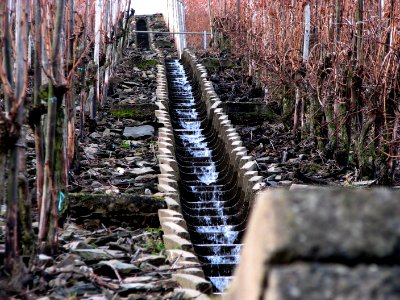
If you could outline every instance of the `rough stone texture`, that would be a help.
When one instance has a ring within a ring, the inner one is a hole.
[[[175,289],[174,292],[174,298],[178,299],[187,300],[194,300],[192,299],[201,300],[210,300],[210,298],[206,295],[202,293],[199,291],[192,289]]]
[[[129,117],[136,119],[134,120],[143,121],[152,121],[154,118],[154,110],[157,109],[157,106],[153,104],[149,104],[145,103],[147,104],[115,104],[111,107],[110,112],[118,117],[120,117],[119,116],[128,118]]]
[[[203,278],[198,276],[187,274],[173,274],[172,276],[178,283],[181,287],[190,289],[194,289],[207,294],[212,293],[212,287],[211,283],[207,281]]]
[[[192,243],[189,241],[178,236],[174,234],[164,234],[163,237],[164,242],[166,249],[179,249],[191,252],[194,252]]]
[[[133,138],[131,139],[139,138],[150,137],[154,135],[154,127],[149,125],[142,125],[144,126],[129,127],[125,127],[124,131],[123,132],[123,136],[126,138]]]
[[[379,267],[375,265],[368,266],[364,265],[352,268],[336,264],[307,264],[300,263],[296,264],[281,266],[275,266],[271,269],[268,280],[269,286],[264,295],[264,300],[297,300],[302,299],[313,300],[344,299],[349,300],[372,299],[400,299],[400,287],[398,281],[400,274],[400,267]]]
[[[129,194],[108,195],[104,194],[86,194],[78,193],[78,194],[68,194],[69,205],[69,209],[68,213],[76,219],[78,224],[84,222],[88,219],[99,220],[99,224],[103,223],[107,226],[115,224],[124,224],[130,227],[136,227],[140,228],[147,227],[153,227],[155,228],[160,226],[158,218],[158,210],[166,207],[166,203],[158,197],[133,195]]]
[[[197,257],[192,253],[187,251],[176,249],[172,249],[170,250],[166,250],[166,254],[169,261],[171,262],[175,262],[179,260],[182,260],[196,262],[197,264],[198,260]]]
[[[244,240],[245,246],[242,253],[241,262],[235,273],[236,276],[232,284],[229,299],[259,299],[270,267],[277,264],[286,264],[296,261],[307,261],[351,264],[364,263],[400,263],[400,246],[400,192],[387,189],[364,190],[344,189],[314,189],[292,191],[278,190],[271,191],[261,194],[256,201]]]

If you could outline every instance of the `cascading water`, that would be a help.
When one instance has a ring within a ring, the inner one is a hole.
[[[166,61],[170,98],[170,110],[174,131],[177,160],[180,168],[180,185],[182,209],[187,222],[195,250],[204,266],[204,272],[213,285],[216,292],[223,292],[226,286],[230,282],[233,268],[238,264],[241,246],[240,241],[247,217],[248,206],[242,200],[242,193],[236,183],[237,178],[230,167],[227,157],[221,149],[222,143],[210,124],[203,104],[196,96],[196,92],[185,73],[183,65],[177,60]]]

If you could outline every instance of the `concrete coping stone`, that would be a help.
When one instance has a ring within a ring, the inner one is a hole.
[[[236,132],[229,132],[233,130],[227,129],[226,129],[226,137],[229,138],[233,138],[238,139],[236,138],[240,139],[240,135],[235,131]]]
[[[166,248],[169,249],[180,249],[191,252],[194,252],[192,243],[186,239],[184,239],[174,234],[164,234],[163,237],[164,243]]]
[[[212,284],[203,278],[198,276],[186,274],[172,274],[172,276],[178,283],[181,287],[185,288],[194,289],[204,293],[212,294]]]
[[[164,155],[166,154],[172,156],[173,154],[173,152],[168,148],[161,148],[161,146],[158,150],[158,152],[160,155]]]
[[[160,142],[164,142],[173,143],[174,141],[170,136],[163,134],[159,134],[159,136],[158,141]]]
[[[155,110],[155,114],[156,116],[159,115],[164,116],[168,116],[169,118],[169,114],[168,111],[164,110]]]
[[[400,267],[396,266],[390,266],[362,265],[353,267],[337,264],[315,264],[295,263],[295,264],[284,266],[276,266],[272,268],[268,277],[269,286],[264,292],[264,299],[293,299],[290,295],[290,290],[296,290],[296,299],[327,299],[326,295],[332,295],[332,298],[339,299],[374,299],[381,297],[385,299],[398,299],[399,295],[397,282],[400,274]]]
[[[223,118],[225,119],[221,120],[220,124],[222,125],[220,126],[224,126],[229,125],[227,126],[231,125],[231,121],[228,119]]]
[[[252,189],[253,193],[255,193],[259,191],[267,185],[263,182],[259,182],[255,184]]]
[[[176,200],[169,196],[164,197],[164,199],[166,203],[168,208],[172,210],[178,211],[179,212],[181,211],[181,207],[179,203]]]
[[[183,218],[173,217],[161,217],[160,219],[160,223],[163,222],[173,222],[179,225],[187,230],[188,229],[187,226],[186,222]]]
[[[166,111],[166,106],[164,106],[164,104],[162,102],[158,101],[154,104],[156,104],[160,110],[164,110],[165,109]]]
[[[157,118],[159,123],[170,123],[170,118],[166,116],[158,116]]]
[[[161,173],[163,174],[166,173],[172,173],[176,171],[168,164],[159,164]]]
[[[231,137],[227,139],[231,142],[232,147],[240,147],[242,146],[242,142],[240,139],[239,141],[237,137]]]
[[[178,249],[168,249],[170,250],[166,250],[167,259],[172,263],[172,262],[181,261],[179,260],[189,261],[193,262],[198,263],[199,261],[196,255],[190,252]]]
[[[178,191],[174,188],[171,186],[167,184],[158,184],[158,189],[161,193],[162,192],[177,193]]]
[[[226,114],[221,112],[220,116],[218,112],[219,118],[219,120],[222,121],[229,119],[228,115],[226,115]]]
[[[264,177],[260,176],[256,175],[258,176],[254,176],[249,179],[249,183],[255,183],[253,184],[261,182],[263,178]]]
[[[173,199],[179,203],[180,203],[180,197],[178,192],[163,192],[162,194],[165,196],[169,197]]]
[[[242,146],[240,146],[235,148],[230,152],[234,153],[243,152],[241,151],[246,151],[246,148]]]
[[[174,144],[174,138],[172,133],[166,132],[159,132],[159,136],[158,141],[163,142],[170,143]]]
[[[159,142],[159,146],[165,148],[172,148],[173,150],[174,145],[172,143],[166,142]]]
[[[233,145],[234,142],[238,142],[242,143],[237,147],[243,146],[242,139],[241,140],[240,136],[235,135],[233,136],[229,136],[227,134],[225,139],[229,140],[227,141],[229,142]]]
[[[171,155],[167,156],[165,155],[162,155],[158,156],[158,158],[160,163],[169,164],[175,169],[175,168],[177,165],[177,163],[175,159],[171,157],[173,156]]]
[[[240,264],[235,273],[233,284],[236,299],[241,299],[239,295],[246,295],[246,299],[260,299],[265,276],[276,266],[286,265],[294,261],[308,261],[312,260],[314,264],[319,262],[325,264],[339,262],[355,265],[365,263],[377,265],[386,260],[392,261],[399,258],[398,247],[400,240],[400,224],[398,218],[400,214],[400,191],[382,188],[370,189],[320,188],[322,189],[303,189],[302,192],[277,189],[260,193],[256,199],[244,241]],[[361,286],[365,285],[364,279]]]
[[[173,174],[165,173],[164,174],[160,173],[156,175],[160,178],[174,178],[174,175]],[[165,156],[161,156],[166,158],[170,156],[163,155]]]
[[[221,101],[217,101],[213,103],[210,109],[214,109],[219,107],[222,103]]]
[[[189,240],[190,238],[189,232],[184,228],[173,222],[164,222],[161,224],[164,234],[174,234],[184,239],[185,239]]]
[[[168,158],[175,159],[173,155],[161,154],[156,156],[159,158]]]
[[[184,262],[179,262],[177,266],[182,267],[177,270],[177,273],[193,275],[203,278],[206,278],[202,269],[196,266],[196,264],[191,262],[187,262],[183,261]],[[190,266],[193,265],[193,267]]]
[[[246,170],[247,171],[252,171],[256,170],[256,162],[254,161],[249,161],[245,163],[242,167],[242,169]]]
[[[199,300],[210,300],[210,298],[206,295],[197,290],[192,289],[188,289],[178,288],[179,289],[174,289],[174,293],[175,295],[179,295],[180,298],[178,299],[187,300],[194,300],[192,299]]]
[[[158,212],[158,214],[160,218],[169,217],[175,217],[182,218],[183,220],[183,215],[180,213],[173,210],[167,209],[159,209]]]
[[[239,165],[240,167],[240,162],[242,158],[243,157],[247,155],[247,152],[245,151],[241,151],[233,154],[234,156],[234,163],[237,168],[238,168],[239,176],[243,176],[242,175],[245,170],[241,169],[240,169]]]
[[[235,134],[239,136],[239,135],[236,130],[232,125],[229,129],[226,129],[228,135],[231,134]]]
[[[259,171],[247,171],[243,174],[246,176],[257,176],[258,172]]]
[[[164,127],[162,127],[157,130],[160,132],[167,132],[171,134],[172,134],[172,130],[168,128]]]
[[[177,179],[176,181],[175,177],[170,176],[166,177],[160,177],[162,176],[158,177],[160,182],[160,183],[164,183],[172,185],[177,185]],[[165,175],[164,173],[163,175]]]
[[[221,112],[224,110],[220,107],[219,107],[214,110],[214,114],[216,114]]]
[[[238,167],[239,165],[239,170],[240,174],[239,174],[242,178],[244,174],[245,173],[250,169],[245,168],[245,165],[250,162],[253,161],[253,157],[252,156],[244,155],[239,159]],[[251,171],[255,171],[256,169],[257,168],[253,169],[252,167]]]

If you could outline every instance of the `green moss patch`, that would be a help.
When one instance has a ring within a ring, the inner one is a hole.
[[[153,120],[155,116],[154,112],[157,108],[157,106],[153,104],[138,104],[134,105],[118,105],[111,107],[110,112],[113,117],[120,118],[129,118],[134,119],[140,121],[149,121]]]
[[[146,69],[150,68],[155,67],[159,64],[160,64],[160,62],[156,60],[141,60],[135,64],[138,68],[142,69]]]

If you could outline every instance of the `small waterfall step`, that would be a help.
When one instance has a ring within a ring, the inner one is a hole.
[[[191,83],[182,64],[177,60],[167,60],[166,64],[169,95],[169,110],[174,131],[175,145],[175,151],[180,174],[180,190],[182,211],[187,223],[194,249],[203,265],[204,273],[213,285],[215,292],[222,293],[232,278],[232,274],[235,267],[239,262],[239,254],[242,246],[241,241],[245,228],[248,212],[248,205],[244,200],[243,192],[238,188],[236,175],[229,162],[229,154],[225,151],[222,140],[215,131],[207,115],[205,105],[198,97],[197,85]]]

